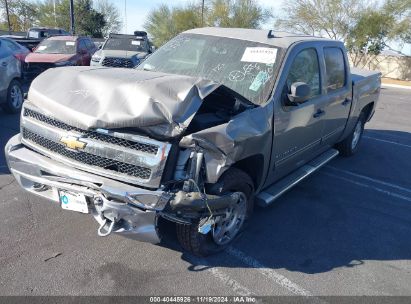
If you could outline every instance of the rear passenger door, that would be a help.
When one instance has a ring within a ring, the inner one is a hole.
[[[326,94],[329,101],[325,109],[324,121],[323,142],[324,145],[332,146],[337,142],[343,133],[348,118],[351,105],[351,84],[347,81],[350,79],[347,73],[348,69],[347,68],[348,62],[343,49],[338,46],[327,46],[322,49],[323,53],[325,79],[324,84]]]

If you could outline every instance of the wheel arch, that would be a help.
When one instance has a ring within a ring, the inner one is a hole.
[[[261,154],[257,154],[250,156],[236,162],[232,167],[242,170],[244,172],[249,175],[249,176],[253,182],[254,190],[258,190],[260,186],[262,183],[264,164],[264,156]]]
[[[366,105],[361,109],[361,113],[364,113],[365,118],[365,122],[367,122],[371,119],[373,111],[375,106],[375,102],[373,101]]]

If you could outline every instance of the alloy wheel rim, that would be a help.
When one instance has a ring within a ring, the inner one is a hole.
[[[21,90],[19,86],[17,85],[13,85],[13,86],[10,93],[11,103],[14,108],[17,109],[22,105],[23,100]]]
[[[225,215],[217,216],[215,222],[212,233],[212,236],[215,242],[219,245],[224,245],[230,242],[238,233],[242,227],[244,223],[246,217],[247,209],[247,198],[244,193],[240,192],[236,192],[239,194],[239,199],[236,204],[226,209]]]
[[[361,134],[362,128],[361,121],[358,121],[353,134],[352,145],[352,149],[355,149],[358,144]]]

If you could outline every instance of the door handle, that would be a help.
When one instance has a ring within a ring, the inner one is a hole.
[[[316,110],[318,111],[313,115],[314,118],[318,118],[324,115],[325,113],[326,112],[321,109]]]
[[[7,65],[7,62],[2,62],[1,66],[2,65],[4,67],[8,66]]]
[[[346,97],[342,103],[343,107],[344,106],[348,105],[351,101],[351,99],[347,98]]]

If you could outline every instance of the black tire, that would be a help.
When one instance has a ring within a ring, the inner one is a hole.
[[[5,112],[12,114],[19,113],[21,109],[24,99],[23,90],[21,84],[18,80],[12,80],[7,91],[6,101],[2,106]]]
[[[227,243],[223,245],[218,244],[213,240],[212,231],[205,235],[198,232],[199,223],[188,225],[176,224],[177,237],[183,249],[197,256],[202,256],[202,257],[217,253],[223,250],[233,242],[241,233],[244,229],[253,211],[253,195],[254,189],[252,180],[247,174],[240,170],[235,168],[231,168],[222,175],[219,181],[215,186],[211,188],[209,192],[213,194],[222,194],[230,192],[242,192],[247,199],[246,202],[246,215],[239,232]]]
[[[336,145],[336,147],[339,151],[342,156],[348,157],[353,155],[358,151],[363,133],[364,132],[365,116],[363,112],[360,115],[358,120],[353,130],[349,136],[342,141]]]

